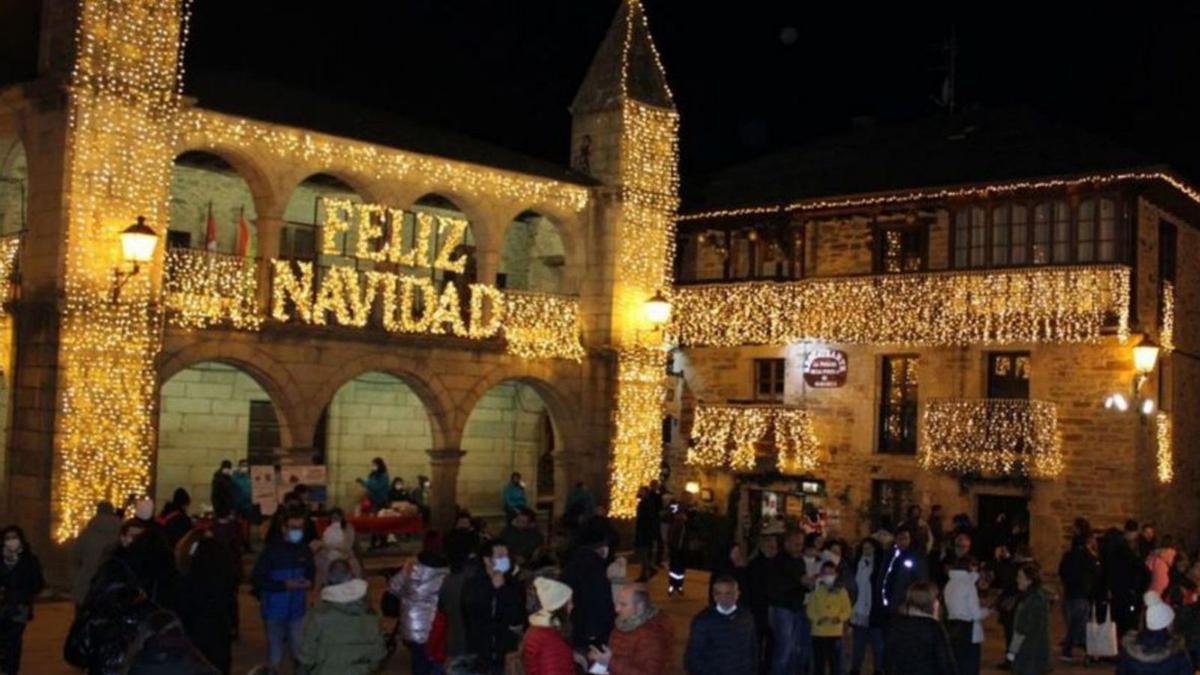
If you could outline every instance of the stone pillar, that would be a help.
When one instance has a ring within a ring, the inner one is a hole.
[[[465,452],[456,448],[429,450],[431,473],[431,487],[430,504],[432,526],[439,531],[447,531],[453,526],[457,505],[457,483],[460,466]]]
[[[281,245],[281,236],[284,223],[284,219],[280,216],[261,216],[256,219],[258,266],[258,298],[259,306],[265,315],[269,315],[271,298],[271,261],[279,257]]]
[[[480,249],[476,255],[476,275],[477,283],[492,285],[496,283],[500,265],[501,257],[501,251],[494,248]]]

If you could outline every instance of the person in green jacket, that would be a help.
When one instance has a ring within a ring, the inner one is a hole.
[[[330,565],[330,584],[321,591],[321,600],[306,618],[298,660],[299,666],[297,672],[306,675],[366,675],[376,672],[382,665],[387,655],[386,647],[378,616],[369,608],[366,597],[368,584],[365,580],[354,579],[349,564],[343,559]]]
[[[1008,647],[1006,658],[1010,663],[1013,675],[1041,675],[1052,671],[1049,629],[1049,601],[1042,586],[1040,566],[1030,561],[1020,568],[1017,575],[1017,584],[1021,595],[1015,610],[1012,640]]]

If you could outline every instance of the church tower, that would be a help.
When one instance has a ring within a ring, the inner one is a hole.
[[[634,516],[637,488],[659,477],[662,453],[661,432],[666,364],[665,327],[653,324],[645,312],[647,300],[659,294],[670,295],[675,219],[678,202],[678,114],[640,0],[623,0],[572,105],[572,168],[600,180],[593,258],[599,262],[586,301],[592,309],[592,330],[617,353],[616,394],[611,460],[610,511],[617,517]]]

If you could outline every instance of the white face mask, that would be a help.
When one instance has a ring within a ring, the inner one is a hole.
[[[818,582],[826,587],[830,587],[834,584],[835,578],[834,576],[824,575],[818,578]]]
[[[509,572],[511,568],[511,562],[509,558],[505,557],[497,557],[493,559],[493,570],[502,574]]]
[[[720,614],[724,616],[728,616],[735,612],[737,608],[737,604],[727,607],[717,604],[716,609]]]

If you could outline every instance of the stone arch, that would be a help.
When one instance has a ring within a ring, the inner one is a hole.
[[[258,371],[235,359],[224,358],[194,361],[162,378],[158,384],[157,407],[158,440],[153,460],[153,496],[161,504],[178,488],[185,488],[191,494],[196,513],[211,500],[211,477],[222,461],[247,461],[259,465],[275,463],[288,446],[283,413],[277,399],[267,387],[277,388]]]
[[[566,294],[577,294],[579,290],[579,281],[582,277],[582,248],[575,231],[563,226],[559,219],[535,209],[525,209],[507,220],[502,241],[499,271],[507,275],[506,287],[516,290],[525,290]],[[536,271],[539,265],[530,260],[528,272],[533,276],[524,283],[515,283],[512,256],[522,245],[541,250],[543,254],[541,263],[543,280],[539,283]],[[561,271],[555,275],[550,268],[551,264],[545,259],[556,254],[561,256]],[[518,227],[523,228],[530,239],[529,244],[522,244],[516,241]],[[541,223],[547,223],[550,229],[542,228]],[[547,284],[548,279],[554,279],[553,283]]]
[[[283,447],[292,447],[298,438],[303,438],[304,427],[311,427],[315,422],[303,419],[301,406],[291,393],[299,390],[290,372],[265,351],[223,340],[205,340],[188,346],[174,353],[164,353],[160,356],[158,370],[158,388],[177,374],[193,365],[205,362],[216,362],[236,367],[254,379],[275,404],[276,414],[279,418],[281,441]],[[161,393],[156,392],[156,401]]]
[[[499,511],[499,492],[510,472],[519,471],[525,479],[530,503],[539,498],[552,498],[558,504],[565,499],[568,481],[574,472],[568,469],[569,449],[577,442],[578,430],[575,418],[560,391],[547,380],[529,373],[521,373],[499,368],[482,380],[467,396],[468,405],[459,406],[464,415],[461,446],[464,453],[458,473],[457,496],[459,504],[485,514]]]
[[[273,208],[274,196],[264,172],[244,155],[220,150],[198,149],[181,152],[174,158],[171,171],[168,229],[168,246],[201,249],[207,248],[207,235],[209,216],[215,224],[216,250],[226,253],[234,253],[237,245],[238,222],[244,217],[248,225],[257,222],[263,208]],[[254,255],[256,237],[252,226],[246,255]]]
[[[282,195],[272,174],[272,167],[263,163],[255,156],[241,148],[222,144],[190,143],[179,146],[173,161],[182,156],[192,153],[209,155],[222,159],[245,182],[252,196],[255,213],[259,216],[270,215],[278,211],[281,207]]]
[[[343,364],[322,382],[307,403],[306,417],[315,421],[341,388],[347,383],[362,375],[373,372],[383,373],[398,378],[411,388],[423,404],[430,423],[434,449],[457,447],[458,437],[449,420],[449,412],[454,407],[447,390],[439,377],[429,369],[419,364],[422,359],[390,353],[370,353]]]
[[[284,228],[281,244],[281,254],[285,257],[312,258],[324,264],[347,264],[355,259],[355,227],[352,223],[349,231],[337,236],[338,254],[328,254],[323,251],[321,227],[324,223],[324,211],[319,206],[321,197],[334,197],[356,203],[372,203],[377,201],[375,187],[355,174],[335,169],[322,169],[315,171],[296,171],[287,181],[290,186],[285,192],[286,196],[281,213]]]

